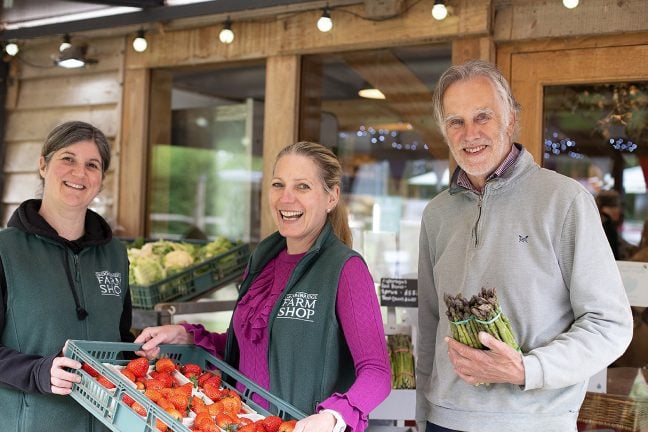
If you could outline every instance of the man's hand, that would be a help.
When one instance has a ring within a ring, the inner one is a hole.
[[[479,332],[479,338],[482,344],[489,348],[489,350],[474,349],[448,337],[444,338],[448,346],[448,355],[458,376],[466,382],[473,385],[491,383],[509,383],[519,385],[523,385],[525,381],[525,373],[521,354],[508,345],[498,340],[486,332]]]

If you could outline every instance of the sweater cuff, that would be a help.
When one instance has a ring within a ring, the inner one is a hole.
[[[525,375],[525,379],[524,390],[528,390],[539,389],[544,386],[544,378],[542,366],[539,360],[536,356],[532,355],[525,355],[522,357]]]
[[[54,359],[59,355],[55,353],[55,355],[44,357],[39,362],[35,369],[36,385],[39,392],[45,394],[52,394],[51,375],[51,371]]]
[[[332,414],[335,418],[336,419],[336,423],[333,428],[331,432],[343,432],[346,428],[346,423],[342,417],[341,414],[334,410],[330,409],[323,409],[318,412],[321,413],[328,413]]]

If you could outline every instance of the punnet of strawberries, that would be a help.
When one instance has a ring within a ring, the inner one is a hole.
[[[242,401],[240,395],[235,391],[222,386],[220,371],[204,371],[198,364],[176,364],[171,358],[160,358],[152,366],[146,358],[139,357],[130,361],[118,371],[132,383],[133,387],[190,430],[196,432],[292,432],[297,420],[286,420],[274,415],[264,417],[256,413]],[[82,369],[107,389],[114,389],[116,385],[99,373],[87,363],[82,363]],[[142,417],[147,417],[146,408],[125,393],[121,401]],[[160,432],[171,432],[171,428],[158,418],[155,425]]]

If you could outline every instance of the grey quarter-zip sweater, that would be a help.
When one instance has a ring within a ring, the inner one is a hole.
[[[481,195],[452,183],[449,188],[431,200],[423,213],[420,239],[419,274],[419,334],[417,348],[417,421],[429,421],[455,430],[487,432],[575,432],[577,416],[585,394],[588,378],[603,369],[623,353],[632,337],[632,319],[628,301],[617,266],[602,228],[600,218],[592,195],[578,182],[537,165],[530,154],[519,145],[521,152],[516,162],[500,176],[487,182]],[[525,385],[499,384],[473,386],[462,381],[453,370],[443,338],[451,334],[442,295],[462,293],[468,299],[482,288],[496,288],[501,306],[521,347],[525,372]]]

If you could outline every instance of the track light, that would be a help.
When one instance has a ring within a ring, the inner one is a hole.
[[[71,45],[71,46],[63,50],[55,61],[58,66],[65,68],[78,68],[83,67],[88,64],[97,63],[97,60],[91,59],[86,58],[87,45]]]
[[[19,48],[16,42],[12,41],[6,44],[4,49],[6,53],[10,56],[15,56],[19,52]]]
[[[444,0],[435,0],[431,13],[432,13],[433,18],[440,21],[446,18],[448,14],[448,11]]]
[[[321,16],[318,20],[317,23],[317,28],[322,32],[328,32],[332,29],[333,25],[333,24],[332,20],[330,16],[330,12],[328,7],[325,7]]]
[[[569,9],[571,9],[576,8],[579,4],[579,0],[562,0],[563,6]]]
[[[224,24],[224,28],[220,31],[219,35],[219,39],[222,43],[226,44],[230,44],[234,41],[235,35],[231,28],[231,21],[228,17]]]
[[[59,52],[61,52],[67,48],[69,48],[71,45],[71,40],[70,35],[66,33],[63,37],[61,44],[59,46]]]
[[[137,52],[143,52],[147,49],[148,45],[147,39],[146,39],[144,30],[138,30],[137,35],[133,41],[132,44],[133,49]]]

